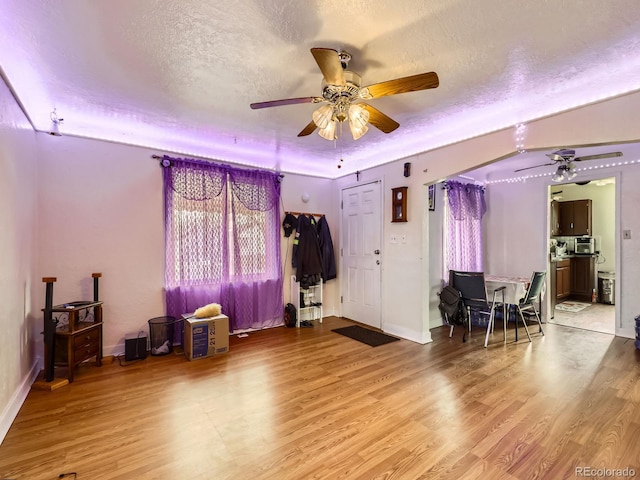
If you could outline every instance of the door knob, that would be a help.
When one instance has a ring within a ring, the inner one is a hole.
[[[375,249],[377,250],[374,250],[374,254],[378,255],[380,254],[380,250],[379,249]]]
[[[378,260],[376,260],[376,265],[380,265],[380,261]]]

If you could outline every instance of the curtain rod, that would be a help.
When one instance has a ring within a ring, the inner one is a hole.
[[[294,215],[295,216],[299,215],[314,216],[324,216],[324,214],[318,213],[301,212],[291,211],[285,211],[285,215],[288,214]]]
[[[166,156],[162,156],[155,154],[153,154],[151,157],[152,159],[157,160],[161,160]],[[280,173],[279,172],[279,177],[282,178],[286,177],[285,176],[284,174]],[[167,156],[165,157],[172,158],[168,156]],[[274,173],[276,173],[275,171]]]
[[[475,181],[473,182],[475,183],[465,183],[455,180],[452,181],[454,182],[462,184],[460,185],[469,186],[475,186],[480,187],[483,191],[486,189],[485,185],[480,184]],[[447,184],[451,181],[449,180],[443,182],[442,189],[445,190],[451,187]]]

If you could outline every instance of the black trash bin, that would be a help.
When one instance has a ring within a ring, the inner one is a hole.
[[[163,316],[161,317],[156,317],[148,320],[151,355],[160,356],[173,352],[174,332],[177,323],[183,321],[171,316]]]

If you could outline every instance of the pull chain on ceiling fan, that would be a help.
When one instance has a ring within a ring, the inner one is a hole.
[[[434,88],[440,84],[436,72],[425,73],[396,79],[361,87],[361,79],[358,74],[347,69],[351,54],[326,48],[312,48],[311,52],[323,75],[322,88],[322,96],[294,98],[256,103],[249,105],[253,109],[257,109],[301,103],[327,103],[313,112],[311,122],[297,135],[300,137],[309,135],[317,129],[320,136],[328,140],[336,140],[337,125],[347,121],[354,140],[361,138],[368,130],[368,123],[385,133],[389,133],[400,127],[397,122],[370,105],[362,101],[391,95]]]
[[[571,149],[561,149],[545,155],[554,161],[552,162],[523,168],[513,171],[518,172],[544,166],[558,165],[555,173],[552,177],[552,181],[556,182],[560,182],[564,180],[571,180],[575,178],[577,174],[575,170],[575,162],[577,162],[623,156],[621,152],[615,152],[575,157],[575,150]]]

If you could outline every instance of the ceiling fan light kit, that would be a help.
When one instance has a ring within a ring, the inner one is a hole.
[[[326,128],[329,123],[333,121],[333,110],[332,106],[327,104],[328,105],[324,105],[313,112],[312,118],[318,128],[322,129]]]
[[[336,140],[337,125],[347,121],[354,140],[361,138],[368,130],[369,123],[384,133],[390,133],[399,127],[399,123],[378,110],[361,101],[391,95],[434,88],[440,84],[436,72],[431,72],[400,78],[362,87],[360,75],[347,69],[351,56],[348,52],[324,48],[312,48],[311,52],[323,75],[321,86],[322,97],[305,97],[254,103],[249,106],[253,109],[303,103],[327,103],[313,112],[311,121],[297,136],[309,136],[317,127],[319,136],[328,140]]]
[[[336,139],[336,130],[337,122],[332,120],[333,121],[329,121],[325,127],[318,130],[318,134],[323,138],[332,141]]]
[[[572,161],[567,164],[559,165],[555,173],[552,177],[552,181],[556,182],[560,182],[564,180],[569,181],[573,179],[578,175],[575,171],[575,166]]]

